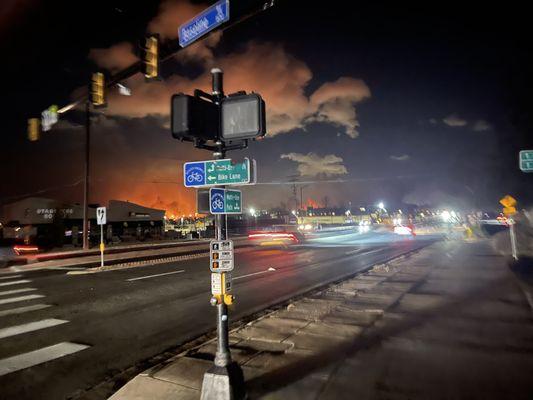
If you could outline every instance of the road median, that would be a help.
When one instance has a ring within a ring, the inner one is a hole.
[[[122,265],[130,263],[150,263],[150,261],[168,258],[173,261],[172,257],[193,256],[201,257],[208,253],[208,241],[203,241],[198,243],[188,243],[185,247],[184,245],[159,247],[140,250],[133,250],[129,249],[125,252],[105,252],[104,263],[106,267],[111,267],[117,265]],[[101,262],[100,253],[98,252],[93,255],[86,255],[75,257],[53,259],[17,266],[12,266],[11,269],[18,270],[32,270],[53,269],[78,270],[96,268],[100,268]],[[245,240],[238,240],[235,247],[244,247],[248,245]]]

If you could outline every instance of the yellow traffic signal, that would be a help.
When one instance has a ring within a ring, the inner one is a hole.
[[[145,38],[145,42],[142,51],[142,71],[147,79],[157,79],[159,76],[159,39],[157,35],[153,35]]]
[[[90,99],[92,104],[97,107],[105,105],[105,78],[102,72],[92,73],[92,77],[90,91]]]
[[[40,128],[41,122],[39,118],[31,118],[29,119],[28,120],[28,139],[31,141],[35,141],[39,140],[40,136],[41,129]]]

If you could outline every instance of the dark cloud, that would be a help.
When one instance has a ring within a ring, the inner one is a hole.
[[[301,176],[323,176],[327,177],[347,174],[348,172],[343,163],[343,159],[337,156],[330,154],[324,156],[320,156],[314,153],[303,154],[295,153],[289,153],[287,154],[283,154],[279,157],[283,159],[288,159],[297,163],[298,164],[297,169]]]

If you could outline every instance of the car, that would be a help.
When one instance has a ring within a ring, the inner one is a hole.
[[[249,231],[248,238],[252,244],[262,246],[281,246],[286,247],[292,245],[299,244],[305,241],[305,236],[298,229],[298,225],[274,225],[261,230]]]

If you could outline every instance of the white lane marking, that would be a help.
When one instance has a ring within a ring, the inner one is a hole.
[[[249,274],[243,275],[237,277],[233,277],[232,280],[236,280],[251,276],[262,274],[270,272],[277,271],[273,268],[271,267],[264,271],[261,271]]]
[[[0,305],[3,304],[5,304],[17,302],[29,300],[45,297],[44,295],[40,295],[36,294],[34,295],[29,295],[16,297],[3,299],[0,299]]]
[[[184,270],[177,270],[179,271],[174,271],[166,273],[157,274],[153,275],[143,276],[140,277],[127,279],[127,281],[134,281],[143,279],[147,279],[155,277],[163,276],[167,275],[181,273],[186,271]]]
[[[345,255],[350,255],[358,253],[363,251],[365,249],[360,248],[358,249],[346,252],[345,251]]]
[[[31,280],[24,279],[22,280],[12,281],[8,282],[4,282],[0,283],[0,286],[5,286],[18,284],[27,283],[31,282]]]
[[[17,289],[13,290],[3,291],[0,292],[0,296],[10,295],[13,294],[20,293],[38,290],[35,288],[23,288],[21,289]]]
[[[10,315],[23,313],[42,309],[47,308],[52,306],[48,304],[36,304],[34,305],[26,306],[0,311],[0,317]]]
[[[22,277],[22,274],[16,274],[14,275],[7,276],[1,277],[0,276],[0,280],[5,280],[9,279]]]
[[[20,334],[34,331],[63,324],[70,321],[51,318],[19,325],[13,326],[6,328],[0,329],[0,339]]]
[[[361,255],[367,255],[378,252],[384,250],[384,247],[380,247],[371,251],[361,252]],[[346,252],[345,255],[350,255],[355,254],[361,251],[361,250],[356,250],[354,251]]]
[[[72,354],[88,348],[91,346],[68,342],[62,342],[57,344],[26,353],[0,360],[0,376],[24,369]]]

